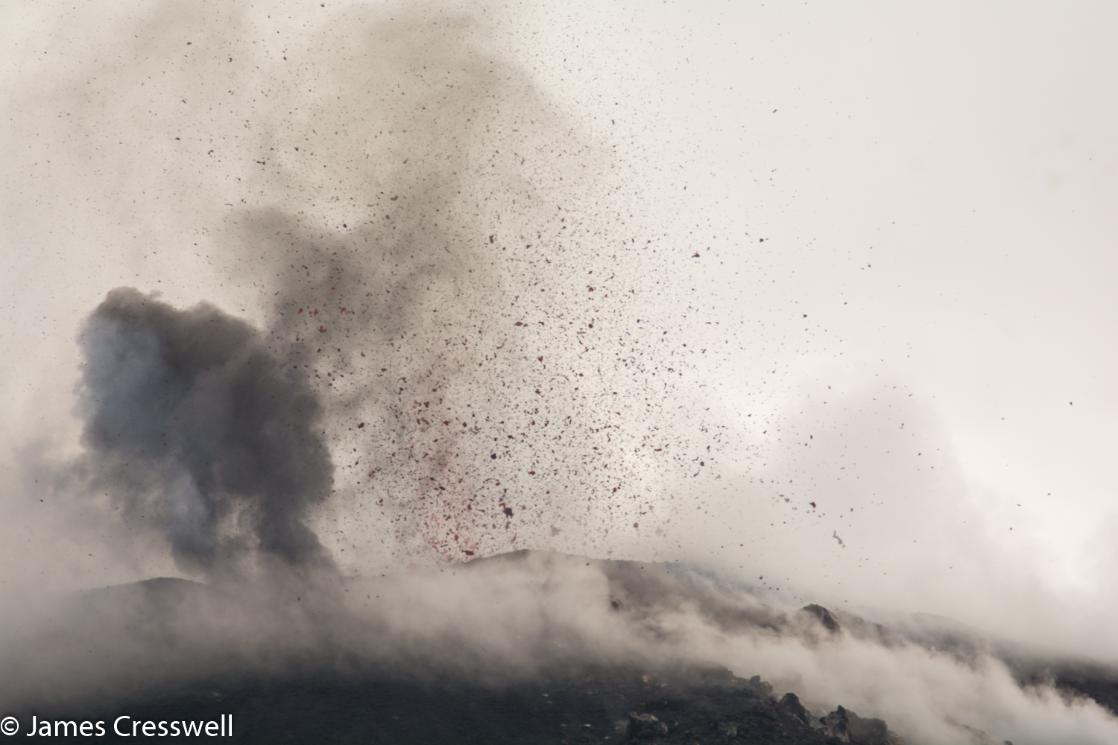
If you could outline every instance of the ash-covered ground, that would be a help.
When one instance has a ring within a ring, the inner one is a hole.
[[[516,552],[441,570],[308,584],[305,577],[285,584],[198,583],[171,578],[88,591],[41,615],[3,649],[4,683],[0,693],[10,709],[51,721],[112,721],[120,715],[157,721],[208,719],[233,714],[236,742],[696,743],[1040,743],[1071,734],[1075,742],[1106,742],[1118,712],[1118,671],[1095,665],[1042,658],[997,644],[940,620],[891,627],[813,605],[790,609],[768,603],[756,591],[680,565],[597,560],[542,552]]]

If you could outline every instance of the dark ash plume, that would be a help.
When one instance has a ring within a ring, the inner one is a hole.
[[[95,483],[122,505],[127,519],[154,525],[170,542],[175,560],[184,570],[211,572],[233,566],[254,555],[300,568],[331,563],[306,518],[313,506],[332,492],[333,466],[319,429],[321,408],[303,373],[293,365],[285,365],[266,347],[262,335],[251,326],[205,303],[182,311],[129,287],[112,290],[88,320],[80,339],[86,361],[80,392],[80,408],[85,418],[84,438]]]

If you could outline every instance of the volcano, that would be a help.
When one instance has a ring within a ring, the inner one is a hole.
[[[814,604],[795,609],[766,602],[753,591],[683,565],[604,560],[543,552],[522,551],[477,560],[455,568],[370,579],[350,578],[337,588],[225,586],[164,578],[90,591],[70,598],[54,619],[41,623],[4,655],[6,697],[20,695],[22,709],[53,721],[112,721],[120,715],[147,721],[215,720],[232,714],[234,743],[431,743],[758,743],[815,744],[923,742],[867,711],[855,711],[848,700],[821,701],[817,691],[767,680],[737,661],[699,652],[703,633],[743,646],[788,645],[824,656],[827,649],[854,644],[865,655],[917,650],[974,667],[992,657],[1012,671],[1021,690],[1048,684],[1063,697],[1118,712],[1118,674],[1071,663],[1019,657],[955,630],[913,632],[894,629]],[[970,725],[961,710],[956,725],[964,743],[1002,743],[1006,738]],[[562,611],[577,595],[582,601],[570,616]],[[616,631],[629,636],[630,643],[617,643]],[[573,618],[593,620],[581,629]]]

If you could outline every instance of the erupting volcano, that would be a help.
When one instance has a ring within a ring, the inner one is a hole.
[[[1113,163],[1113,12],[1101,9],[961,14],[939,7],[843,8],[693,5],[334,3],[97,2],[4,13],[4,234],[3,523],[0,527],[0,731],[7,736],[110,742],[179,737],[209,725],[231,742],[873,745],[1101,745],[1118,742],[1118,638],[1112,629],[1116,526],[1109,450],[1116,415],[1113,289]]]

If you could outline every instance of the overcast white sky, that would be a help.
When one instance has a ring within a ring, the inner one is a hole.
[[[1118,13],[1113,3],[584,2],[458,5],[487,19],[495,52],[520,67],[583,128],[615,151],[648,200],[637,210],[711,258],[688,280],[706,315],[719,317],[733,344],[701,373],[736,439],[722,458],[723,475],[706,513],[681,518],[660,547],[635,541],[631,551],[702,559],[770,576],[785,569],[814,593],[842,581],[852,601],[949,612],[994,624],[1001,608],[1036,612],[1063,643],[1086,630],[1103,634],[1118,565],[1114,454],[1118,431],[1115,279],[1118,275],[1118,47],[1112,41]],[[204,234],[178,239],[172,250],[149,250],[161,227],[191,225],[197,205],[180,191],[207,187],[209,177],[154,145],[164,120],[140,107],[124,132],[96,128],[75,146],[75,134],[99,104],[59,95],[95,60],[107,84],[86,95],[113,96],[113,83],[171,52],[131,47],[131,59],[113,53],[114,28],[134,29],[146,4],[102,3],[76,10],[63,2],[1,5],[4,177],[0,215],[0,340],[7,353],[0,375],[0,406],[9,474],[23,460],[24,434],[46,421],[65,429],[78,362],[73,340],[81,320],[109,288],[123,283],[162,291],[176,304],[211,298],[233,312],[257,319],[261,310],[208,260]],[[267,45],[272,25],[289,35],[319,23],[318,3],[283,2],[249,10],[251,34]],[[68,518],[29,513],[4,534],[49,542]],[[794,478],[795,514],[757,483]],[[817,501],[830,517],[812,522],[807,501]],[[0,554],[11,575],[20,559],[14,549]],[[11,504],[33,499],[8,481]],[[863,520],[832,520],[852,507]]]

